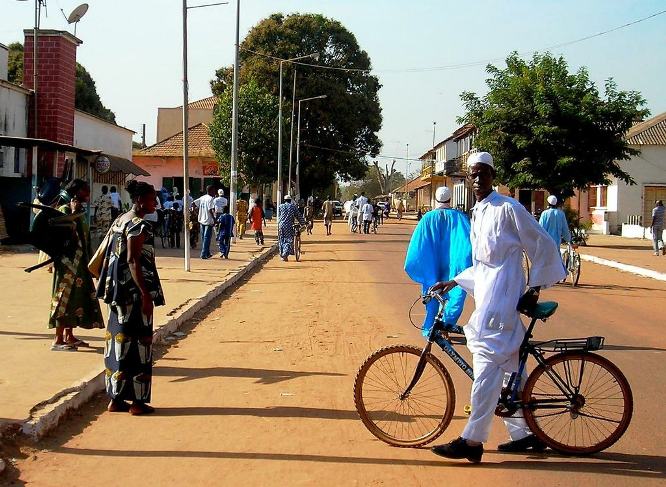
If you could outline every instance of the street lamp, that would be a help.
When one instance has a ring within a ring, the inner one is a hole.
[[[218,2],[214,3],[190,6],[187,5],[187,0],[182,0],[182,6],[183,28],[183,51],[182,55],[183,63],[183,136],[183,208],[184,230],[184,270],[190,272],[190,237],[188,229],[189,219],[189,203],[188,199],[189,185],[189,136],[188,131],[189,127],[188,72],[187,22],[187,10],[228,4],[228,2]],[[232,178],[233,176],[233,161],[232,163]]]
[[[327,95],[319,95],[321,96],[312,97],[299,100],[298,116],[297,131],[296,154],[296,176],[295,180],[296,186],[296,200],[298,201],[300,198],[300,131],[301,109],[301,104],[308,101],[327,98]]]
[[[320,58],[318,53],[313,53],[307,55],[295,57],[293,58],[280,60],[279,67],[279,114],[278,123],[279,121],[278,130],[278,165],[277,172],[278,170],[277,185],[277,198],[278,218],[279,216],[279,206],[282,201],[282,174],[281,176],[282,168],[282,104],[283,82],[283,63],[296,61],[302,59],[310,58],[316,61]],[[294,93],[295,91],[295,82],[294,84]]]

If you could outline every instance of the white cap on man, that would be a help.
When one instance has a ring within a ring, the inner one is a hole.
[[[287,194],[284,196],[284,200],[291,200],[292,198],[290,194]]]
[[[224,190],[222,189],[218,189],[218,191],[217,191],[219,196],[224,196]]]
[[[493,159],[490,153],[486,152],[475,152],[470,155],[467,160],[467,167],[469,168],[475,164],[485,164],[489,166],[494,169],[494,164]]]
[[[547,202],[552,206],[556,206],[558,201],[557,197],[554,195],[550,195],[549,197],[548,195]]]
[[[451,196],[451,192],[449,188],[445,186],[442,186],[437,188],[435,195],[435,200],[439,208],[449,207]]]

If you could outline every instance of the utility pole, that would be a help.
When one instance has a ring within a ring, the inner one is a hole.
[[[240,7],[240,0],[237,0],[236,21],[235,44],[233,87],[232,118],[232,137],[231,160],[230,190],[229,205],[230,214],[234,215],[236,206],[237,178],[238,131],[238,94],[239,72],[239,29]]]
[[[183,126],[183,193],[183,210],[184,232],[184,271],[190,272],[190,237],[188,229],[189,227],[189,171],[189,151],[188,130],[189,126],[188,113],[188,106],[189,102],[188,97],[188,58],[187,35],[187,0],[183,0],[183,93],[183,106],[182,110]]]

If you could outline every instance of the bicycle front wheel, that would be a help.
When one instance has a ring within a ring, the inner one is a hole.
[[[422,350],[414,346],[397,345],[383,348],[373,353],[361,366],[355,379],[354,390],[355,405],[363,423],[374,436],[391,445],[399,447],[416,447],[424,445],[432,441],[442,434],[449,424],[453,416],[455,405],[455,391],[450,375],[442,363],[432,354],[427,354],[425,368],[420,379],[407,397],[400,398],[413,378]]]
[[[632,392],[624,375],[613,363],[601,356],[587,352],[564,352],[548,358],[544,366],[536,367],[528,378],[523,393],[524,417],[531,430],[540,440],[553,449],[566,454],[583,455],[595,453],[606,449],[618,440],[626,430],[631,420],[633,408]]]
[[[300,261],[301,253],[301,242],[300,233],[297,233],[294,237],[294,250],[295,258],[297,262]]]

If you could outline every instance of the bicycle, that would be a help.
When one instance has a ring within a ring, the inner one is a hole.
[[[567,273],[566,279],[570,280],[571,286],[574,287],[578,285],[581,269],[581,260],[580,255],[577,251],[578,245],[572,243],[568,243],[567,246],[562,255],[563,262]]]
[[[502,390],[495,412],[497,416],[508,417],[520,410],[532,432],[547,446],[564,454],[587,455],[606,449],[621,437],[630,423],[633,410],[633,398],[629,384],[619,368],[607,359],[591,352],[603,349],[604,337],[592,337],[531,342],[533,329],[538,320],[545,321],[554,314],[558,306],[557,302],[540,302],[528,315],[531,319],[519,352],[519,371],[511,375],[506,387]],[[470,379],[474,378],[472,367],[455,350],[454,344],[464,344],[465,340],[450,335],[464,335],[462,327],[443,323],[442,319],[445,301],[439,294],[431,292],[422,297],[425,305],[433,298],[439,301],[439,310],[424,349],[409,345],[396,345],[385,347],[371,354],[360,367],[354,383],[354,397],[356,408],[363,423],[374,436],[391,445],[399,447],[419,447],[432,441],[443,433],[453,417],[455,406],[455,389],[448,370],[430,350],[435,342]],[[520,382],[529,355],[539,364],[529,375],[522,390]],[[548,358],[545,353],[558,352]]]

